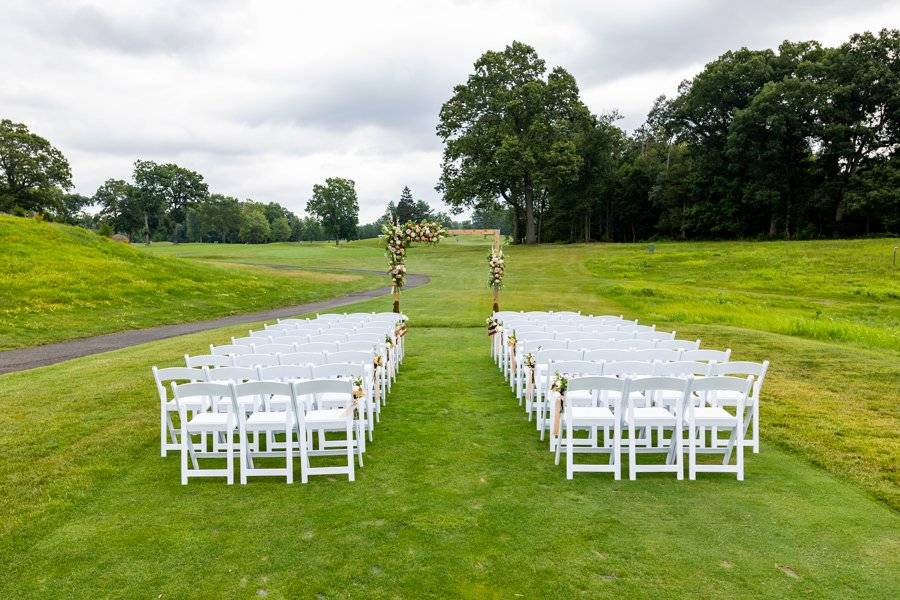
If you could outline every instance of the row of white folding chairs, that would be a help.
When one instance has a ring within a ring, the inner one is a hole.
[[[366,365],[349,363],[330,363],[319,365],[285,365],[270,367],[229,367],[194,369],[178,367],[165,369],[153,368],[154,379],[160,396],[162,453],[164,457],[168,450],[179,450],[182,445],[171,417],[177,410],[175,402],[166,397],[165,382],[178,382],[243,383],[253,381],[283,381],[292,382],[316,379],[342,379],[348,381],[363,378],[365,394],[358,407],[359,421],[356,426],[362,437],[358,438],[360,456],[365,450],[365,439],[364,432],[368,432],[369,442],[373,437],[374,427],[380,416],[380,397],[371,376],[366,374]],[[257,398],[255,402],[241,405],[249,414],[271,404],[268,400],[264,403],[262,398]],[[202,406],[193,406],[190,418],[197,412],[215,411],[217,407],[209,404]],[[278,444],[268,435],[267,448],[277,448]],[[333,445],[330,440],[325,440],[323,434],[320,438],[320,447]],[[213,451],[206,454],[212,455],[224,447],[219,444],[213,444]],[[204,439],[200,447],[205,447],[206,443]],[[254,444],[254,448],[258,447],[258,439]]]
[[[579,361],[600,363],[621,362],[636,365],[645,365],[648,370],[654,363],[686,362],[726,362],[730,360],[731,350],[696,349],[692,350],[654,349],[633,350],[614,348],[602,348],[586,350],[576,349],[541,349],[535,347],[529,351],[535,358],[535,369],[536,395],[542,397],[548,378],[548,363],[564,361]],[[526,388],[526,370],[524,366],[524,357],[529,352],[523,352],[517,359],[516,375],[510,381],[520,403],[522,404]],[[531,411],[533,407],[526,403],[526,410]]]
[[[552,355],[543,357],[544,363],[538,362],[536,366],[535,384],[533,392],[524,394],[525,409],[530,421],[532,414],[536,415],[536,424],[542,439],[548,424],[549,400],[554,376],[558,372],[568,375],[642,378],[647,377],[671,377],[752,376],[755,381],[745,406],[746,413],[744,423],[743,444],[752,448],[754,453],[759,453],[759,412],[761,391],[769,366],[768,360],[761,363],[746,361],[701,362],[696,360],[660,361],[626,360],[581,360],[558,356],[556,361]],[[736,398],[732,395],[717,396],[717,406],[735,406]],[[714,448],[719,445],[718,432],[714,428],[711,433],[711,443]],[[657,441],[662,441],[661,433]],[[521,397],[519,403],[524,404]]]
[[[346,474],[352,482],[355,478],[355,453],[362,467],[362,453],[365,441],[353,396],[353,386],[351,380],[330,378],[301,381],[251,381],[172,383],[173,398],[180,420],[181,483],[186,484],[191,477],[225,477],[228,485],[234,482],[235,435],[239,457],[241,483],[246,484],[248,476],[284,476],[288,484],[293,482],[293,457],[300,456],[301,482],[306,483],[310,475]],[[330,456],[345,455],[346,466],[311,467],[309,456]],[[285,457],[285,467],[255,467],[253,459],[277,456]],[[225,468],[200,468],[199,459],[225,458]],[[261,451],[258,445],[260,434],[265,434],[267,440],[274,440],[276,435],[284,434],[280,446],[268,445]],[[326,432],[343,432],[347,436],[342,440],[331,439],[328,447],[321,446]],[[213,449],[208,451],[205,444],[208,433],[214,439]],[[320,445],[317,450],[313,442],[314,432],[319,432]],[[208,411],[200,409],[208,403],[215,409]],[[194,442],[193,436],[199,436],[201,446]],[[254,443],[250,444],[250,433],[255,435]],[[255,410],[246,411],[248,405],[254,406]]]
[[[598,472],[612,472],[615,479],[621,479],[621,456],[626,447],[629,458],[629,479],[634,480],[639,472],[674,472],[679,480],[684,478],[684,451],[687,444],[689,479],[694,480],[697,472],[734,473],[739,481],[744,479],[744,454],[745,408],[755,377],[709,376],[703,378],[654,376],[641,378],[597,376],[589,376],[569,378],[564,405],[551,429],[555,459],[558,465],[561,451],[565,447],[567,478],[572,479],[575,471]],[[713,428],[730,431],[730,436],[725,446],[703,444],[699,432]],[[610,455],[607,464],[575,463],[575,453],[604,453]],[[647,432],[655,430],[670,432],[669,444],[647,444]],[[636,456],[640,453],[664,454],[666,462],[653,464],[639,463]],[[697,453],[719,453],[723,456],[721,464],[702,464],[697,461]],[[715,398],[726,395],[734,399],[735,412],[730,412],[716,402]],[[587,430],[589,438],[575,438],[575,430]],[[730,460],[733,452],[737,456],[733,465]]]

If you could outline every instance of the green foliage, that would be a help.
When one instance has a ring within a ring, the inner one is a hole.
[[[61,191],[72,188],[70,165],[64,155],[46,139],[29,131],[26,125],[3,118],[0,122],[0,211],[9,212],[19,210],[40,212],[60,208]]]
[[[272,221],[271,226],[271,239],[275,242],[284,242],[289,241],[292,233],[291,226],[288,220],[285,216],[279,216]]]
[[[318,184],[314,185],[312,198],[308,200],[306,211],[318,219],[322,227],[337,246],[341,238],[349,239],[355,235],[358,222],[359,207],[354,182],[348,179],[334,177],[326,179],[325,185]]]
[[[271,240],[272,234],[271,227],[264,212],[257,207],[250,205],[245,205],[243,212],[242,222],[239,234],[240,240],[245,243],[258,244],[265,243]]]

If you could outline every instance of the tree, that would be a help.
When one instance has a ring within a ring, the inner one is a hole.
[[[160,164],[150,161],[140,159],[135,162],[133,175],[134,185],[138,192],[145,217],[145,225],[148,243],[154,232],[161,226],[166,227],[171,235],[176,232],[177,225],[185,222],[187,208],[208,197],[208,187],[200,174],[172,163]]]
[[[186,216],[186,233],[188,241],[195,242],[210,242],[235,243],[239,241],[243,215],[241,203],[235,198],[218,194],[214,194],[196,204],[188,208]]]
[[[408,186],[404,186],[399,200],[394,211],[396,220],[399,223],[404,223],[416,220],[416,206],[413,199],[410,188]]]
[[[271,229],[265,213],[263,209],[250,203],[246,203],[244,207],[241,226],[239,235],[242,242],[256,244],[265,243],[269,241],[271,237]]]
[[[50,144],[48,140],[29,131],[26,125],[3,118],[0,122],[0,211],[10,211],[16,208],[35,211],[43,211],[54,206],[58,208],[62,197],[56,190],[67,190],[72,187],[70,166],[62,152]]]
[[[306,211],[317,218],[326,232],[338,245],[341,237],[348,238],[355,234],[358,218],[359,207],[354,182],[348,179],[334,177],[326,179],[325,185],[316,184],[313,188],[313,197],[307,202]]]
[[[271,222],[271,239],[275,242],[285,242],[290,239],[292,230],[288,219],[284,216],[279,216]]]
[[[515,212],[517,236],[520,216],[524,222],[526,243],[535,243],[537,239],[535,204],[545,202],[549,182],[573,178],[581,160],[569,133],[573,120],[588,111],[581,102],[574,78],[559,66],[548,74],[545,64],[531,46],[515,41],[501,52],[488,51],[478,59],[466,83],[455,87],[453,95],[441,108],[437,133],[444,143],[442,174],[436,189],[443,193],[444,200],[458,211],[465,207],[488,206],[501,197]]]
[[[115,232],[128,234],[133,240],[144,232],[146,225],[149,221],[149,216],[145,211],[138,193],[134,186],[125,181],[116,179],[108,179],[98,188],[93,197],[93,202],[101,207],[100,216],[102,221],[109,223]]]

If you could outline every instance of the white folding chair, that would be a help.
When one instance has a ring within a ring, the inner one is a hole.
[[[747,396],[753,384],[753,376],[749,375],[746,379],[724,376],[713,376],[692,381],[691,390],[701,398],[697,406],[692,400],[687,406],[688,449],[689,455],[689,479],[694,480],[697,472],[718,472],[735,473],[738,481],[744,480],[744,412]],[[699,427],[731,430],[731,435],[725,447],[701,444],[697,438],[697,431]],[[722,464],[698,464],[696,456],[698,452],[723,454]],[[733,415],[717,404],[716,396],[722,393],[731,394],[734,399],[735,411]],[[731,450],[736,450],[736,465],[730,465]]]
[[[190,477],[225,477],[228,484],[232,484],[234,470],[233,457],[234,447],[233,440],[237,427],[235,405],[230,384],[215,383],[188,383],[180,386],[174,381],[172,385],[173,394],[179,414],[181,429],[181,484],[186,485]],[[225,468],[201,468],[198,460],[202,458],[223,458],[223,453],[215,449],[211,452],[193,442],[192,435],[200,435],[201,444],[205,440],[207,434],[211,434],[214,441],[222,439],[224,447]],[[193,412],[189,417],[189,406],[196,406],[201,402],[208,402],[212,407],[212,411]]]
[[[257,337],[251,336],[247,336],[243,337],[231,337],[231,345],[237,345],[248,346],[253,348],[255,344],[259,344],[266,343],[266,340]]]
[[[638,472],[675,472],[678,480],[683,479],[682,433],[683,423],[683,410],[685,399],[690,398],[692,378],[685,379],[668,377],[647,377],[639,379],[632,379],[625,402],[624,420],[628,430],[629,478],[634,481]],[[649,444],[638,447],[637,429],[645,428],[650,432],[653,427],[671,429],[673,442],[666,448]],[[683,401],[675,403],[670,409],[654,403],[653,397],[660,392],[680,392]],[[666,464],[637,464],[637,452],[666,452]],[[638,406],[637,397],[642,397],[644,401]]]
[[[711,365],[715,375],[729,376],[740,375],[752,375],[755,379],[749,396],[746,401],[746,405],[748,412],[744,417],[745,422],[744,445],[752,447],[754,453],[759,453],[760,435],[759,431],[760,395],[769,365],[769,361],[759,363],[744,361],[732,361]],[[717,406],[735,406],[738,398],[738,394],[721,391],[716,396]],[[719,441],[715,433],[712,442],[716,446]]]
[[[354,409],[352,395],[352,381],[330,379],[328,380],[313,380],[294,384],[295,409],[301,464],[301,482],[307,484],[309,475],[327,475],[346,474],[351,482],[355,480],[354,450],[360,446],[355,442]],[[314,448],[312,435],[313,431],[344,432],[346,436],[342,448]],[[309,460],[310,456],[335,456],[346,455],[346,466],[311,467]],[[316,399],[319,394],[343,394],[346,398],[345,406],[337,408],[318,408]],[[362,461],[361,452],[358,459]]]
[[[187,383],[206,382],[206,371],[202,369],[182,367],[157,368],[153,366],[152,371],[160,402],[160,448],[162,457],[167,456],[167,450],[180,450],[180,441],[178,433],[172,419],[172,415],[178,413],[177,405],[174,399],[169,399],[167,395],[166,382],[179,381]],[[206,400],[202,398],[199,403],[186,406],[189,415],[204,411],[206,407]]]
[[[566,447],[566,479],[573,479],[574,472],[612,472],[615,480],[621,479],[621,446],[622,398],[628,396],[630,380],[611,377],[590,376],[570,378],[568,382],[565,405],[561,425],[557,434],[555,461],[559,465],[560,448],[564,443]],[[587,428],[594,437],[602,427],[606,438],[603,444],[576,445],[575,428]],[[609,456],[609,464],[579,464],[574,461],[575,452],[584,453],[608,452]],[[574,402],[569,400],[569,393],[586,393],[594,400],[590,403]],[[607,439],[612,429],[612,439]],[[561,432],[565,428],[565,437]]]
[[[701,343],[699,339],[693,341],[672,339],[661,339],[657,341],[655,348],[660,349],[668,349],[682,351],[699,349]]]
[[[295,344],[280,342],[278,343],[261,344],[254,347],[256,354],[272,354],[272,355],[293,353],[295,350]]]
[[[240,476],[241,484],[247,484],[247,476],[284,476],[288,484],[293,483],[293,434],[295,430],[295,421],[294,410],[295,402],[293,384],[273,381],[251,381],[245,383],[231,384],[234,409],[238,417],[240,449]],[[261,433],[266,434],[266,439],[270,441],[278,434],[283,433],[285,438],[279,451],[268,444],[265,450],[260,450],[257,444],[251,446],[248,439],[250,433],[254,433],[254,437],[257,442]],[[284,456],[286,464],[284,468],[256,467],[253,461],[254,457],[260,458]],[[265,400],[248,416],[236,407],[243,401],[253,402],[260,396]],[[277,409],[271,399],[278,398]]]
[[[321,364],[325,362],[325,352],[295,352],[279,355],[279,360],[281,365],[308,365]]]
[[[296,345],[296,352],[334,352],[337,348],[337,342],[307,342],[305,343]]]
[[[687,350],[682,353],[681,360],[686,360],[708,362],[728,362],[731,354],[731,349],[727,349],[723,351],[708,349],[700,349],[696,350]]]
[[[233,357],[233,366],[238,367],[266,367],[280,365],[278,355],[270,354],[253,354],[237,355]]]

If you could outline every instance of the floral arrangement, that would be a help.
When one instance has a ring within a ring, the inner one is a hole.
[[[552,383],[551,390],[557,392],[560,396],[564,396],[567,390],[568,382],[568,378],[562,374],[558,372],[556,372]]]
[[[362,377],[357,377],[353,382],[352,393],[352,397],[357,400],[364,397],[365,393],[363,381]]]
[[[401,337],[405,336],[408,330],[408,326],[405,321],[401,321],[396,325],[395,330],[395,337]]]
[[[489,271],[488,286],[496,290],[502,289],[505,266],[505,264],[502,250],[496,250],[492,248],[491,252],[487,258],[489,265]]]
[[[378,354],[374,356],[373,363],[373,367],[377,369],[378,368],[383,366],[383,357],[379,354]]]
[[[517,343],[516,333],[514,329],[513,332],[508,336],[507,341],[508,345],[514,349]]]
[[[392,338],[388,335],[386,335],[385,338],[385,346],[389,351],[394,346]]]
[[[439,223],[423,221],[418,223],[410,221],[402,225],[395,223],[383,224],[381,237],[385,240],[386,255],[389,265],[388,273],[391,279],[392,286],[397,290],[403,287],[406,273],[406,250],[412,242],[435,244],[447,235],[445,230]]]
[[[523,364],[524,366],[533,370],[536,365],[536,360],[534,354],[529,352],[523,358]]]
[[[486,320],[487,332],[488,336],[492,337],[498,333],[502,332],[502,323],[500,320],[493,317],[488,317]]]

